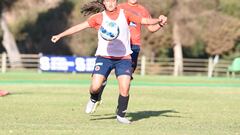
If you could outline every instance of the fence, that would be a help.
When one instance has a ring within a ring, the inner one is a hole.
[[[174,59],[172,58],[158,58],[152,59],[141,56],[143,57],[139,58],[138,64],[135,73],[145,75],[173,75],[174,65]],[[17,70],[22,69],[30,69],[38,71],[39,69],[39,59],[41,55],[37,54],[21,54],[21,63],[22,63],[20,67],[11,67],[10,64],[9,59],[6,54],[5,55],[4,53],[0,55],[0,62],[1,72],[5,72]],[[189,75],[194,76],[192,75],[203,76],[207,76],[209,72],[209,60],[207,59],[190,59],[184,58],[183,61],[183,75]],[[227,67],[230,65],[231,61],[223,60],[219,60],[219,61],[215,66],[213,72],[213,76],[226,76],[227,71]]]
[[[136,72],[142,74],[142,73],[154,75],[173,75],[174,69],[174,59],[172,58],[156,58],[154,59],[146,58],[143,57],[139,59],[137,68]],[[192,75],[203,76],[208,76],[209,72],[209,59],[192,59],[184,58],[183,61],[183,75],[189,75],[194,76]],[[215,66],[213,72],[213,76],[226,76],[228,66],[231,64],[231,61],[223,60],[219,60],[219,61]],[[145,67],[145,69],[143,73],[142,67]],[[143,62],[145,66],[142,65]],[[144,58],[144,60],[141,59]]]
[[[21,70],[31,69],[34,70],[38,70],[39,65],[39,61],[40,55],[36,54],[22,54],[20,55],[21,61],[22,62],[16,62],[21,64],[15,64],[15,67],[11,67],[10,61],[8,56],[4,53],[0,55],[0,63],[1,71],[2,73],[10,71]]]

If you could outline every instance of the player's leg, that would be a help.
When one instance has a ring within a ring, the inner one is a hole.
[[[132,59],[132,72],[133,74],[137,66],[138,58],[140,50],[140,46],[138,45],[132,45],[131,48],[133,52],[131,55]],[[104,90],[105,86],[106,88],[107,82],[107,78],[103,83],[101,87],[100,86],[98,101],[97,100],[98,104],[101,104],[102,100],[101,101],[102,97],[102,94]],[[132,76],[131,78],[133,78]]]
[[[100,105],[102,102],[102,95],[105,88],[107,84],[107,79],[105,79],[102,84],[99,90],[98,101],[96,102],[99,102]]]
[[[8,91],[0,90],[0,96],[5,96],[9,94],[9,92]]]
[[[90,88],[90,98],[87,104],[85,112],[87,113],[91,113],[95,112],[96,109],[99,103],[97,102],[98,100],[99,88],[100,88],[103,81],[104,79],[105,81],[105,77],[103,75],[95,74],[94,74],[92,78],[92,82]]]
[[[119,94],[120,92],[118,100],[117,115],[117,120],[122,123],[125,124],[130,124],[131,122],[127,119],[125,117],[126,112],[128,107],[129,99],[129,91],[131,76],[126,75],[122,75],[118,77],[119,87]]]
[[[119,93],[118,104],[116,114],[117,112],[117,120],[121,123],[126,124],[130,124],[131,122],[127,119],[125,117],[126,111],[128,107],[129,97],[129,90],[131,78],[132,73],[131,71],[131,67],[132,63],[131,60],[121,60],[121,62],[117,64],[116,63],[115,71],[117,76],[119,87]]]
[[[99,56],[96,60],[95,68],[94,69],[92,78],[92,82],[90,88],[90,99],[87,104],[85,112],[87,113],[91,113],[95,112],[96,109],[99,104],[99,97],[100,89],[102,85],[102,84],[106,79],[110,73],[112,69],[111,63],[108,59],[100,57]]]
[[[137,66],[138,62],[138,58],[140,50],[140,46],[138,45],[131,45],[131,50],[134,52],[131,54],[132,62],[132,72],[133,74]]]

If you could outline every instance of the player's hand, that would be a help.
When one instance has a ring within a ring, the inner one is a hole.
[[[159,17],[160,23],[162,26],[167,24],[167,17],[163,15],[160,15]]]
[[[53,36],[52,35],[51,41],[54,43],[56,43],[61,37],[57,35]]]

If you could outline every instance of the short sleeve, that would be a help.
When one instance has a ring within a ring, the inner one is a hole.
[[[98,14],[93,15],[90,17],[89,17],[87,21],[88,21],[90,27],[98,29],[102,22],[102,13],[98,13]]]

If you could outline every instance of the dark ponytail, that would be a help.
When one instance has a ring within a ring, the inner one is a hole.
[[[96,0],[98,1],[93,1],[89,3],[83,5],[83,7],[81,9],[81,13],[85,14],[83,15],[86,16],[92,14],[98,13],[103,11],[105,10],[105,6],[103,4],[103,0]]]

